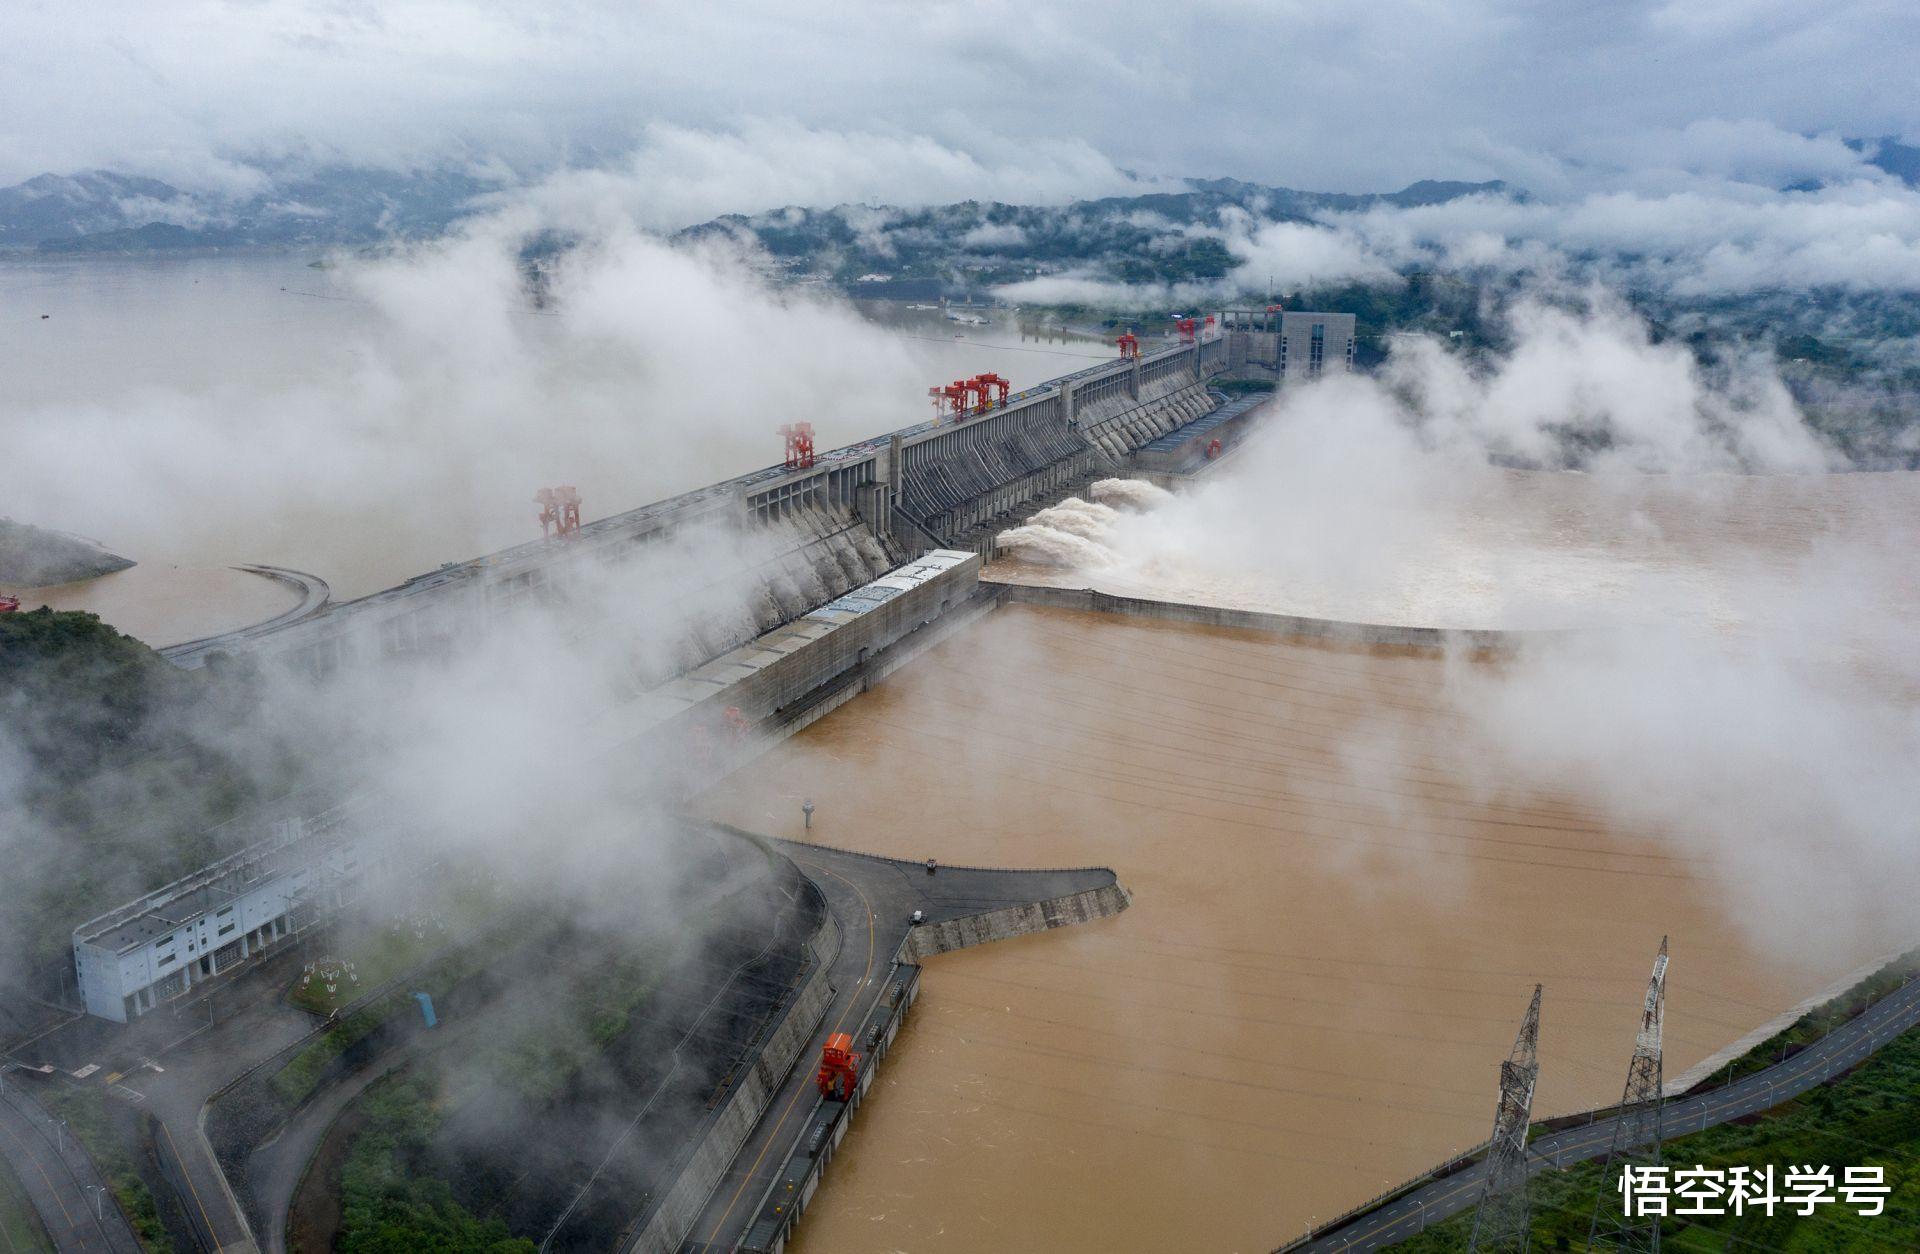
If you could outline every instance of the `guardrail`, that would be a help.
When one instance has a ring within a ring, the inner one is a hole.
[[[832,1103],[818,1098],[798,1131],[780,1167],[757,1199],[741,1243],[735,1248],[745,1254],[765,1254],[782,1247],[815,1192],[827,1166],[850,1125],[854,1113],[875,1081],[880,1064],[888,1054],[909,1009],[918,996],[921,971],[917,965],[897,962],[887,978],[897,991],[886,1017],[876,1024],[863,1020],[855,1037],[864,1047],[868,1057],[853,1095],[846,1103]],[[797,1178],[790,1173],[796,1156],[806,1154],[809,1163]],[[818,1117],[823,1106],[833,1108],[823,1124]]]
[[[1339,1228],[1432,1182],[1453,1174],[1471,1165],[1489,1148],[1491,1141],[1484,1141],[1449,1159],[1323,1223],[1313,1225],[1302,1235],[1274,1250],[1272,1254],[1288,1254],[1309,1244],[1323,1234]]]

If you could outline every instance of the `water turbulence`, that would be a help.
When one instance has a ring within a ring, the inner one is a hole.
[[[1139,479],[1109,478],[1096,481],[1089,487],[1089,494],[1094,501],[1129,510],[1144,511],[1156,508],[1173,500],[1173,493],[1151,482]]]
[[[1119,558],[1118,546],[1113,541],[1114,530],[1125,514],[1150,510],[1173,498],[1171,493],[1143,480],[1111,478],[1095,481],[1088,490],[1092,500],[1073,495],[1034,514],[1022,524],[999,533],[997,545],[1012,558],[1038,565],[1071,568],[1102,568],[1114,565]]]

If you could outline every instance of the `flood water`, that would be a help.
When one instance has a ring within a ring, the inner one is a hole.
[[[235,569],[188,567],[155,561],[82,582],[21,591],[22,608],[50,607],[55,610],[83,610],[94,613],[124,633],[157,648],[197,640],[271,619],[296,607],[302,601],[299,591],[261,575]]]
[[[1357,622],[1476,629],[1550,629],[1678,618],[1732,628],[1768,611],[1767,600],[1797,608],[1796,583],[1824,557],[1872,567],[1851,582],[1849,612],[1898,616],[1920,591],[1920,475],[1906,472],[1787,475],[1598,475],[1477,467],[1433,469],[1406,491],[1369,496],[1359,484],[1349,505],[1289,494],[1286,470],[1251,459],[1228,462],[1145,514],[1120,512],[1091,528],[1070,514],[1059,520],[1081,534],[1046,526],[1046,513],[1021,528],[988,575],[1004,581],[1093,588],[1116,594]]]
[[[955,322],[944,311],[891,302],[859,301],[859,316],[888,332],[899,356],[867,393],[793,376],[792,409],[749,413],[722,430],[695,406],[658,395],[657,371],[633,364],[633,345],[596,345],[563,308],[507,310],[512,352],[461,361],[466,397],[435,377],[464,347],[437,310],[407,311],[404,326],[354,282],[352,261],[314,266],[318,253],[219,256],[0,259],[0,514],[86,536],[142,564],[139,574],[23,600],[100,610],[156,644],[247,622],[273,592],[222,576],[158,578],[145,569],[209,572],[248,561],[306,570],[330,582],[337,598],[360,597],[434,568],[538,537],[532,491],[552,481],[578,484],[592,519],[769,465],[781,451],[776,426],[799,417],[817,424],[822,449],[920,421],[932,414],[926,387],[992,369],[1024,388],[1114,355],[1104,338],[1028,328],[1007,311],[953,310],[982,324]],[[741,323],[695,347],[717,365],[689,372],[710,399],[752,376],[787,380],[807,344],[771,360],[756,346],[762,333],[844,335],[859,324],[825,318],[784,328],[745,309]],[[640,337],[685,335],[668,293],[637,313]],[[84,484],[88,491],[51,491],[36,465]],[[487,381],[497,371],[514,400],[495,402]],[[821,357],[855,351],[824,342]],[[197,600],[175,595],[191,581]]]
[[[775,836],[801,837],[800,799],[815,801],[814,840],[883,854],[990,866],[1113,866],[1135,900],[1119,918],[939,957],[927,964],[925,991],[794,1247],[812,1254],[1001,1250],[1262,1250],[1487,1136],[1502,1060],[1536,980],[1545,984],[1537,1115],[1617,1100],[1651,961],[1663,933],[1672,935],[1665,1064],[1671,1077],[1868,959],[1911,942],[1895,922],[1870,923],[1816,960],[1761,945],[1775,919],[1746,913],[1680,832],[1616,829],[1599,799],[1469,783],[1453,747],[1459,725],[1441,660],[1324,649],[1246,633],[1051,610],[1005,608],[795,737],[705,800],[713,815]]]

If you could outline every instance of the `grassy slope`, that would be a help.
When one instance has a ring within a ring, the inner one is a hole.
[[[57,1085],[46,1087],[37,1095],[55,1115],[65,1121],[92,1158],[149,1254],[172,1254],[174,1249],[148,1186],[141,1177],[131,1147],[135,1135],[115,1121],[139,1118],[134,1111],[110,1111],[104,1093],[97,1088],[79,1088]]]

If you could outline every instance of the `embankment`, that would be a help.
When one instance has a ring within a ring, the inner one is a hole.
[[[1029,604],[1062,609],[1133,616],[1274,634],[1290,638],[1369,648],[1394,648],[1430,652],[1493,655],[1513,652],[1525,640],[1558,636],[1565,632],[1443,628],[1355,622],[1114,595],[1089,588],[1074,589],[1021,583],[1006,583],[983,579],[980,586],[994,591],[1003,604]]]
[[[841,942],[839,927],[829,910],[809,944],[814,965],[801,991],[772,1032],[746,1077],[736,1086],[699,1139],[698,1147],[644,1227],[624,1248],[625,1254],[673,1254],[681,1247],[706,1202],[763,1115],[813,1035],[834,996],[829,974]]]
[[[968,947],[1111,917],[1124,911],[1132,901],[1129,892],[1117,883],[1043,901],[1016,905],[915,928],[904,945],[904,956],[914,961]]]

